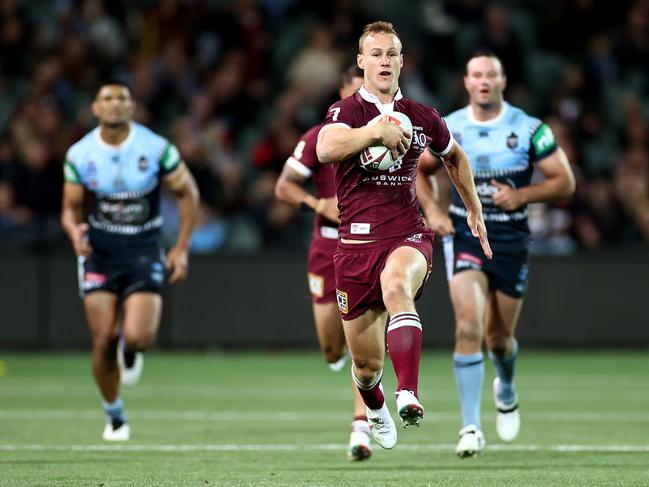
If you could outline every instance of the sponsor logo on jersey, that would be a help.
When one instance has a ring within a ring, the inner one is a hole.
[[[351,223],[350,229],[350,233],[353,234],[370,234],[370,224],[368,223]]]
[[[489,156],[485,155],[478,155],[476,159],[476,163],[479,169],[480,170],[484,170],[488,168],[489,168],[490,160]]]
[[[542,154],[548,150],[556,144],[553,134],[550,128],[546,125],[542,123],[532,137],[532,142],[534,146],[536,154]]]
[[[312,273],[308,273],[308,279],[309,289],[312,295],[319,298],[323,297],[324,293],[324,278],[321,276]]]
[[[413,131],[412,138],[411,147],[417,149],[421,149],[425,148],[428,144],[428,137],[421,130],[423,129],[420,127],[413,127]]]
[[[399,186],[411,183],[412,179],[410,176],[404,175],[381,174],[365,177],[362,181],[362,183],[372,183],[378,186]]]
[[[405,239],[407,241],[415,243],[421,243],[422,239],[422,235],[421,233],[417,233]]]
[[[507,137],[506,141],[507,147],[510,149],[515,149],[518,145],[518,135],[513,132]]]
[[[402,168],[402,160],[399,160],[399,161],[389,168],[388,171],[390,173],[394,172]]]
[[[140,157],[138,163],[138,167],[140,171],[144,172],[148,169],[149,165],[147,158],[143,155],[141,156]]]
[[[110,223],[123,225],[142,224],[146,222],[150,214],[150,205],[146,198],[138,198],[140,199],[122,201],[110,200],[100,200],[97,207],[98,211],[97,215],[102,221]]]
[[[336,289],[336,293],[337,303],[339,309],[341,313],[345,314],[348,313],[348,294],[345,292],[338,289]]]

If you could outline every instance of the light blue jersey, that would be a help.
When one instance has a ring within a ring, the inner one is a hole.
[[[520,109],[503,102],[503,110],[497,117],[486,122],[477,121],[473,116],[470,106],[456,111],[444,118],[455,140],[462,146],[468,157],[474,174],[476,189],[482,205],[490,243],[494,251],[518,251],[526,248],[529,241],[528,212],[527,205],[511,212],[498,208],[493,201],[493,196],[498,189],[490,183],[492,179],[515,188],[519,188],[530,184],[533,171],[533,164],[553,153],[558,148],[552,132],[549,127],[538,119],[530,116]],[[466,222],[467,211],[457,191],[454,187],[452,201],[449,211],[456,227],[457,235],[473,238]]]
[[[160,184],[163,176],[175,170],[181,161],[177,148],[168,141],[140,124],[131,123],[130,132],[126,140],[118,146],[109,145],[100,137],[100,129],[96,128],[69,148],[64,165],[65,182],[84,185],[88,197],[87,220],[90,226],[89,239],[93,248],[109,252],[115,247],[138,245],[149,247],[159,245],[162,217],[160,213]]]

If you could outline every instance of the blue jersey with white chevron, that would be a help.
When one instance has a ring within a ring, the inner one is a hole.
[[[163,137],[138,123],[131,123],[128,137],[118,146],[109,145],[101,139],[99,127],[88,133],[68,150],[64,165],[65,181],[83,185],[86,191],[86,216],[90,227],[89,236],[90,243],[96,251],[103,251],[110,254],[130,249],[155,247],[160,245],[160,229],[162,222],[160,211],[160,184],[163,176],[175,170],[181,162],[177,148]]]
[[[533,171],[533,164],[553,153],[558,148],[551,129],[538,119],[528,115],[522,110],[504,102],[502,112],[495,118],[485,122],[478,121],[473,117],[470,106],[456,111],[444,118],[453,136],[466,152],[473,171],[477,193],[481,201],[490,243],[494,251],[516,251],[526,248],[529,242],[528,212],[527,204],[513,211],[502,210],[493,203],[493,196],[498,189],[491,183],[492,179],[515,188],[519,188],[530,184]],[[473,238],[466,222],[467,211],[457,191],[453,186],[452,203],[449,210],[455,225],[457,234]]]

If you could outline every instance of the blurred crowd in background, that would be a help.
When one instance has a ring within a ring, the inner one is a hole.
[[[407,96],[434,106],[444,115],[466,104],[462,80],[466,60],[477,48],[488,47],[503,59],[508,80],[506,99],[547,122],[568,155],[579,184],[574,200],[556,205],[533,205],[530,210],[534,253],[563,255],[591,250],[647,246],[649,238],[649,0],[619,0],[614,4],[592,0],[542,0],[485,2],[478,0],[326,0],[0,0],[0,247],[41,253],[68,248],[58,222],[62,187],[62,165],[67,148],[95,125],[90,109],[99,81],[116,78],[130,83],[137,106],[136,120],[174,141],[197,180],[202,197],[200,222],[191,246],[194,253],[253,252],[262,249],[303,249],[309,239],[309,216],[273,199],[273,187],[280,170],[304,131],[322,120],[328,105],[336,100],[340,73],[355,61],[359,34],[366,23],[379,19],[391,21],[403,39],[405,60],[400,86]],[[165,238],[172,239],[177,221],[172,203],[165,201]]]

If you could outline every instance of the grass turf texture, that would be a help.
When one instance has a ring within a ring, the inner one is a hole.
[[[483,401],[483,425],[488,447],[483,457],[461,460],[453,454],[460,419],[449,353],[427,352],[422,358],[419,393],[427,413],[421,428],[399,430],[399,445],[389,452],[373,444],[373,456],[368,462],[350,463],[345,460],[351,416],[351,385],[347,366],[341,373],[330,372],[317,353],[265,353],[187,354],[148,352],[141,384],[123,393],[132,433],[130,442],[115,444],[101,441],[104,418],[90,371],[89,354],[0,354],[7,370],[0,378],[0,486],[146,486],[150,485],[315,486],[628,486],[649,485],[649,354],[641,352],[534,352],[523,350],[516,370],[521,405],[522,431],[513,444],[500,443],[494,431],[495,412],[491,396],[492,368],[487,364]],[[388,361],[384,378],[385,394],[394,417],[394,374]]]

